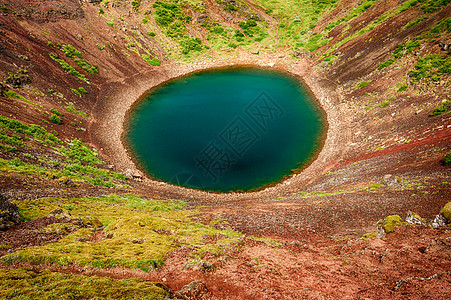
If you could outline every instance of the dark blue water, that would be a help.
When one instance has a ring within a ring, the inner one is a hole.
[[[279,72],[253,68],[234,68],[199,72],[185,77],[173,80],[152,90],[147,97],[132,109],[127,126],[126,140],[133,154],[141,166],[151,177],[181,186],[212,191],[243,191],[256,189],[278,181],[309,162],[319,149],[324,128],[322,114],[312,98],[297,78]]]

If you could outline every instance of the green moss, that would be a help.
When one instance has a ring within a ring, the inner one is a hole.
[[[440,214],[447,219],[447,222],[450,223],[451,223],[451,202],[449,202],[440,210]]]
[[[157,284],[143,280],[133,278],[119,280],[106,277],[88,276],[68,274],[46,271],[37,271],[26,269],[22,269],[8,270],[0,269],[0,298],[5,299],[169,299],[171,295],[162,284]]]
[[[230,250],[239,248],[243,243],[242,234],[229,230],[218,230],[211,225],[203,224],[192,219],[200,212],[196,210],[181,210],[186,204],[182,202],[149,200],[133,195],[118,196],[112,195],[106,197],[66,199],[62,198],[45,198],[16,202],[22,215],[28,220],[47,215],[54,209],[70,207],[70,212],[73,218],[83,218],[87,216],[98,219],[105,226],[104,233],[110,237],[94,243],[88,241],[93,232],[87,228],[81,228],[58,241],[41,246],[30,247],[2,258],[5,263],[14,263],[20,261],[26,261],[34,264],[47,263],[54,263],[64,265],[74,262],[83,265],[105,268],[105,267],[122,266],[132,268],[139,268],[146,271],[161,265],[170,253],[182,247],[193,250],[192,257],[202,258],[207,252],[218,256]],[[215,243],[206,244],[203,240],[215,237]]]
[[[386,233],[390,233],[394,231],[395,228],[399,226],[403,223],[403,219],[398,215],[392,215],[390,216],[389,216],[384,219],[384,223],[383,227]]]

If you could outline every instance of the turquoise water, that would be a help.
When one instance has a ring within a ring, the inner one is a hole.
[[[170,81],[154,89],[131,110],[127,125],[126,142],[142,168],[153,178],[178,185],[197,189],[220,192],[256,189],[278,181],[309,162],[319,149],[324,128],[322,113],[303,85],[296,78],[280,72],[254,68],[233,68],[203,71]]]

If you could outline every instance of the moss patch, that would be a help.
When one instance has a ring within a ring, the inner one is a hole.
[[[0,269],[0,298],[5,299],[167,299],[171,297],[171,293],[162,285],[138,279],[128,279],[118,280],[94,276],[90,277],[79,275],[64,274],[55,272],[45,271],[42,272],[24,269],[8,270]]]
[[[384,223],[383,227],[386,233],[390,233],[394,231],[395,228],[399,226],[403,223],[403,219],[400,216],[396,215],[393,215],[389,216],[384,219]]]
[[[183,247],[191,249],[193,257],[203,258],[208,252],[218,256],[228,251],[239,248],[243,243],[243,239],[240,233],[229,230],[218,230],[213,225],[205,224],[193,219],[198,214],[198,210],[188,210],[183,208],[186,204],[182,202],[147,200],[135,195],[110,195],[105,197],[64,199],[65,198],[44,198],[26,201],[16,201],[20,212],[27,220],[47,215],[55,209],[69,209],[72,218],[77,218],[98,220],[105,226],[104,231],[105,238],[96,242],[91,242],[90,238],[94,233],[90,228],[81,228],[59,240],[42,246],[30,247],[24,250],[12,253],[2,258],[4,263],[14,263],[25,261],[33,264],[52,263],[63,265],[74,263],[85,266],[104,268],[119,266],[142,269],[148,271],[163,264],[169,253]],[[205,243],[204,240],[214,240],[214,243]]]
[[[451,223],[451,202],[449,202],[440,210],[440,214],[444,216],[448,223]]]

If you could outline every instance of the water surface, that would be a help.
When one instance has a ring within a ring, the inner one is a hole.
[[[197,189],[222,192],[236,190],[244,191],[259,188],[278,181],[309,162],[320,146],[324,128],[322,114],[314,100],[297,78],[278,72],[265,69],[249,68],[232,68],[203,71],[170,81],[154,89],[131,110],[127,126],[126,141],[140,166],[153,178],[178,185]]]

